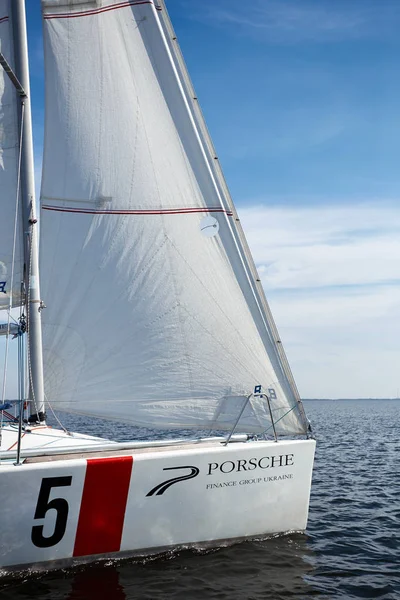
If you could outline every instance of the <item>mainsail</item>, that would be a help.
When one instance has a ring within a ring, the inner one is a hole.
[[[4,68],[0,66],[0,209],[1,213],[0,218],[0,310],[8,308],[11,300],[12,306],[18,306],[21,301],[21,284],[23,273],[23,256],[21,210],[17,211],[19,220],[15,229],[18,176],[19,147],[18,120],[17,106],[20,106],[15,88],[8,76]],[[10,8],[10,0],[0,0],[0,51],[10,66],[14,67],[14,57]],[[14,273],[12,267],[14,255]],[[14,245],[14,233],[16,229],[16,233]]]
[[[270,398],[277,430],[284,433],[304,433],[307,425],[276,348],[276,337],[264,309],[235,221],[235,214],[224,195],[199,119],[188,99],[187,87],[167,37],[165,7],[150,0],[113,1],[42,0],[44,15],[46,94],[45,140],[41,200],[41,259],[42,297],[48,307],[43,313],[46,389],[53,406],[72,412],[117,419],[149,427],[231,429],[254,386],[261,385]],[[247,403],[239,428],[248,431],[266,431],[270,426],[269,410],[263,398],[253,397]]]

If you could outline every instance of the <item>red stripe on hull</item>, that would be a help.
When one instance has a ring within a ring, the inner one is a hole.
[[[96,459],[88,459],[78,524],[73,555],[74,557],[88,555],[100,554],[119,551],[122,537],[126,506],[130,483],[133,460],[133,456]]]

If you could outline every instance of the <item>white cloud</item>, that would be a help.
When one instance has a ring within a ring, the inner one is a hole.
[[[400,385],[397,380],[400,339],[400,210],[394,203],[378,201],[374,203],[342,206],[290,207],[283,208],[259,206],[241,209],[240,214],[250,245],[303,397],[392,397]]]
[[[373,38],[395,31],[395,22],[398,23],[400,13],[397,4],[386,4],[385,9],[380,5],[359,0],[342,3],[323,0],[304,0],[300,2],[293,0],[254,0],[249,11],[248,4],[239,0],[227,0],[216,3],[211,0],[206,0],[201,5],[201,10],[196,14],[196,18],[207,21],[215,26],[223,26],[236,27],[236,32],[272,43],[330,42],[334,41]]]
[[[399,363],[400,339],[400,210],[394,202],[377,201],[373,203],[322,206],[270,207],[260,204],[241,208],[239,212],[250,245],[301,393],[303,397],[391,397],[397,395],[400,388]],[[9,396],[16,394],[10,379]],[[0,360],[3,349],[0,339]]]
[[[326,206],[290,208],[267,208],[263,206],[242,209],[240,214],[251,241],[251,245],[260,269],[260,273],[266,286],[271,289],[370,284],[400,280],[400,211],[393,204],[379,202],[346,206]]]

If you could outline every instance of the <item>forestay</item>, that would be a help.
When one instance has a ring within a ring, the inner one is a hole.
[[[46,121],[41,203],[41,257],[42,297],[48,307],[43,313],[47,395],[54,406],[78,413],[118,419],[149,427],[231,429],[247,397],[259,383],[270,396],[278,432],[304,433],[306,422],[286,378],[237,236],[233,214],[223,201],[159,20],[161,7],[151,1],[135,0],[124,2],[43,0],[46,78]],[[265,431],[271,426],[266,401],[251,397],[238,428],[247,431]]]
[[[21,211],[18,211],[18,221],[15,249],[15,261],[13,285],[11,281],[12,275],[12,263],[14,239],[18,170],[19,143],[17,106],[20,106],[15,88],[2,66],[0,64],[0,310],[8,307],[10,303],[10,295],[12,291],[12,306],[19,306],[21,297],[22,263],[23,259]],[[10,0],[0,0],[0,51],[10,65],[13,66],[14,62],[10,8]]]

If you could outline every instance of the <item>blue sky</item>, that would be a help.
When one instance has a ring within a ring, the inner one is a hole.
[[[398,110],[400,94],[399,51],[400,4],[395,0],[296,0],[255,0],[250,4],[241,0],[169,0],[167,4],[216,145],[221,156],[232,193],[238,203],[261,197],[291,204],[305,201],[319,203],[322,197],[334,202],[374,199],[383,194],[388,198],[397,197],[400,190],[400,179],[396,174],[400,145],[400,138],[397,134],[400,115]],[[27,0],[30,33],[36,138],[40,143],[43,105],[43,81],[39,0]]]
[[[248,3],[241,0],[168,0],[167,5],[230,188],[238,209],[303,397],[390,397],[399,394],[398,358],[400,346],[400,171],[398,165],[400,150],[400,2],[393,0],[257,0]],[[43,64],[39,0],[27,0],[37,170],[39,175],[43,125]]]

